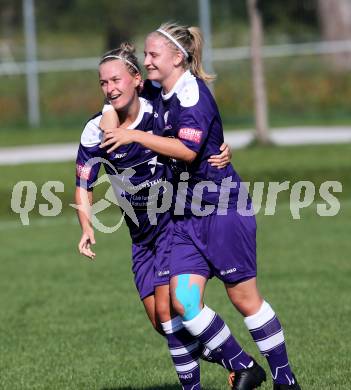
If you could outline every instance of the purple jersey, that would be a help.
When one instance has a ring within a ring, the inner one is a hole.
[[[167,169],[156,153],[136,143],[121,146],[115,152],[109,153],[99,147],[103,134],[99,127],[101,112],[88,121],[83,131],[76,161],[76,185],[92,191],[102,163],[112,183],[114,191],[126,200],[135,213],[139,227],[133,221],[130,217],[127,210],[121,205],[126,213],[125,217],[133,243],[146,243],[152,241],[165,224],[170,221],[169,212],[157,216],[157,224],[151,225],[146,210],[150,187],[167,179]],[[150,102],[140,97],[140,109],[137,119],[130,125],[128,129],[152,130],[153,124],[153,108]]]
[[[160,93],[158,98],[154,100],[155,118],[155,134],[164,136],[177,138],[190,149],[197,153],[195,160],[189,165],[179,161],[175,161],[173,167],[175,172],[188,171],[190,176],[185,213],[189,212],[194,187],[198,182],[209,181],[214,183],[209,190],[206,186],[201,197],[202,205],[209,204],[218,205],[221,181],[225,178],[230,178],[238,186],[229,191],[229,203],[232,207],[236,203],[241,180],[231,164],[222,169],[211,166],[207,161],[210,156],[220,153],[220,147],[224,140],[221,118],[215,101],[211,93],[203,81],[193,76],[190,71],[186,71],[168,94]]]

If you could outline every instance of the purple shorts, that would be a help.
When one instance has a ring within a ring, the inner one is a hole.
[[[242,216],[234,210],[228,210],[228,215],[211,215],[204,217],[186,216],[179,219],[175,222],[172,251],[169,262],[170,272],[170,277],[181,274],[198,274],[208,278],[215,276],[227,283],[235,283],[255,277],[257,272],[256,263],[256,221],[254,216]]]
[[[171,220],[153,241],[147,244],[132,244],[132,258],[133,264],[132,268],[134,275],[134,280],[141,299],[142,300],[148,296],[153,295],[155,287],[156,286],[169,284],[169,259],[172,246],[173,234],[173,223]]]

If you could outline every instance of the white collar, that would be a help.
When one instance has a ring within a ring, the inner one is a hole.
[[[179,92],[182,88],[185,83],[193,77],[193,76],[189,70],[188,70],[184,72],[176,82],[171,91],[166,94],[164,94],[161,90],[161,95],[163,100],[167,100],[175,93]]]
[[[145,107],[145,101],[143,98],[139,97],[140,106],[138,114],[134,122],[130,124],[127,128],[128,129],[134,129],[138,126],[141,121],[146,110]]]

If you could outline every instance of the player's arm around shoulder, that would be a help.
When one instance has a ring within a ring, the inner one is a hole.
[[[173,158],[184,161],[189,164],[193,162],[197,155],[197,153],[192,150],[182,143],[179,139],[175,138],[170,138],[164,137],[141,131],[135,131],[135,134],[133,135],[134,141],[142,145],[146,148],[150,149],[157,153]]]
[[[110,129],[119,127],[119,119],[117,113],[113,107],[113,106],[109,104],[105,104],[102,110],[102,115],[99,124],[99,128],[103,131]]]

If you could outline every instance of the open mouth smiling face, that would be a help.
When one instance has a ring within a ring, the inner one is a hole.
[[[132,76],[123,62],[119,60],[113,60],[101,64],[99,69],[100,85],[105,96],[116,110],[121,110],[127,106],[133,98],[136,92],[136,88],[135,77]]]

